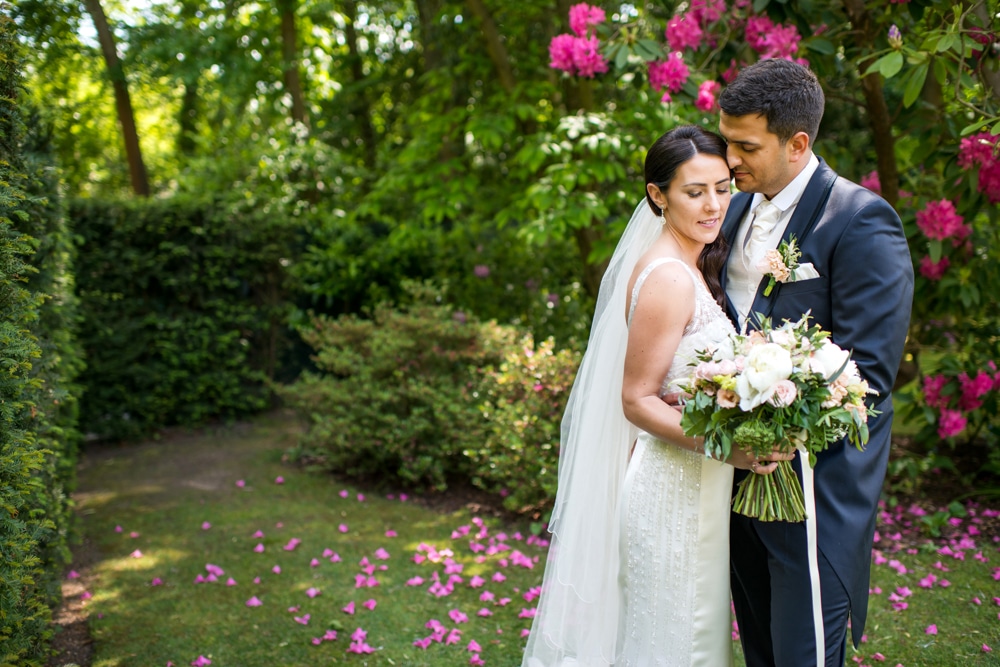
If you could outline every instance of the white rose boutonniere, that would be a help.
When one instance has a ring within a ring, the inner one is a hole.
[[[782,241],[776,249],[768,250],[755,267],[770,279],[764,291],[764,296],[769,296],[776,282],[785,282],[790,278],[794,279],[796,270],[799,266],[799,260],[801,252],[793,235],[788,241]]]

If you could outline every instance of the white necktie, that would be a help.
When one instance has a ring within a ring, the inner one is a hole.
[[[767,199],[763,199],[755,208],[748,241],[744,241],[744,266],[749,270],[754,270],[766,250],[768,245],[767,241],[781,214],[781,210],[776,207],[772,202]]]

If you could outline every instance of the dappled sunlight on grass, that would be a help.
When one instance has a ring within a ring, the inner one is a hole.
[[[80,477],[83,528],[105,556],[92,570],[93,598],[88,603],[99,665],[164,666],[168,660],[182,667],[205,655],[215,667],[346,665],[466,666],[475,655],[487,665],[518,665],[543,572],[545,549],[525,529],[465,511],[438,513],[409,500],[362,491],[322,474],[305,473],[280,463],[281,424],[251,430],[245,442],[164,442],[159,453],[146,452],[112,476],[104,466],[85,467]],[[992,665],[983,644],[1000,651],[997,545],[974,533],[984,510],[949,528],[945,538],[931,542],[920,536],[915,516],[887,510],[882,517],[873,573],[873,590],[866,641],[848,664],[888,665]],[[950,568],[947,586],[920,587],[939,561]],[[172,477],[198,478],[207,468],[222,485],[183,485]],[[908,609],[895,610],[890,595],[902,596],[898,588],[909,587]],[[138,488],[168,488],[168,493],[135,493]],[[937,551],[946,545],[965,559]],[[936,624],[938,635],[926,634],[926,627]],[[129,557],[138,548],[142,558]]]

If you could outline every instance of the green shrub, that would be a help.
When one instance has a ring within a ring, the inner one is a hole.
[[[269,397],[263,380],[275,371],[288,309],[284,271],[294,230],[273,223],[265,224],[238,216],[222,202],[178,195],[172,198],[130,202],[75,201],[70,213],[82,240],[77,261],[77,279],[83,317],[81,335],[88,366],[81,408],[82,429],[106,438],[139,438],[167,425],[196,425],[213,418],[234,418],[266,407]]]
[[[521,513],[543,514],[550,510],[556,492],[561,420],[580,359],[579,354],[571,349],[556,350],[553,339],[547,339],[536,347],[529,333],[505,347],[504,361],[496,367],[485,368],[479,388],[480,408],[487,425],[485,439],[463,452],[472,462],[472,483],[479,487],[502,496],[505,508]]]
[[[444,304],[444,297],[428,286],[418,287],[406,285],[412,304],[396,308],[386,303],[377,307],[369,320],[346,314],[336,320],[318,316],[300,334],[316,352],[314,360],[319,372],[306,372],[296,383],[279,390],[284,399],[307,419],[310,426],[291,455],[297,460],[354,477],[411,487],[444,490],[453,479],[467,479],[477,487],[504,497],[504,506],[513,511],[538,514],[550,507],[555,493],[560,421],[580,356],[570,349],[557,350],[551,337],[536,347],[532,336],[519,327],[479,321]]]
[[[452,478],[468,475],[468,465],[461,452],[483,438],[483,424],[473,396],[476,368],[500,360],[497,346],[488,334],[490,329],[438,303],[438,297],[430,287],[407,284],[414,303],[395,310],[386,302],[375,308],[370,320],[347,314],[335,320],[322,316],[313,317],[311,326],[300,331],[305,341],[317,352],[313,359],[320,372],[307,372],[293,384],[279,391],[286,401],[309,420],[309,428],[292,454],[296,459],[359,478],[423,489],[444,490]]]

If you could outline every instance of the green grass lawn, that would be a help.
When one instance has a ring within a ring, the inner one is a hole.
[[[281,454],[295,439],[294,423],[273,415],[236,428],[179,436],[131,447],[100,448],[83,457],[76,496],[84,535],[92,555],[74,583],[84,597],[95,645],[94,667],[211,665],[215,666],[336,665],[518,665],[534,604],[532,589],[540,584],[545,553],[523,526],[507,525],[465,508],[453,511],[429,508],[411,498],[369,493],[321,474],[304,472],[281,461]],[[971,508],[977,513],[951,529],[957,540],[952,549],[963,554],[964,560],[936,552],[946,542],[926,543],[915,537],[908,512],[886,512],[873,568],[873,589],[866,640],[857,654],[849,650],[849,665],[1000,665],[1000,583],[994,578],[1000,567],[1000,554],[991,536],[974,534],[984,509]],[[214,582],[195,583],[217,567],[223,571]],[[435,622],[444,641],[433,640]],[[430,637],[427,649],[413,645]],[[343,610],[353,602],[353,615]],[[925,632],[936,624],[937,635]]]

